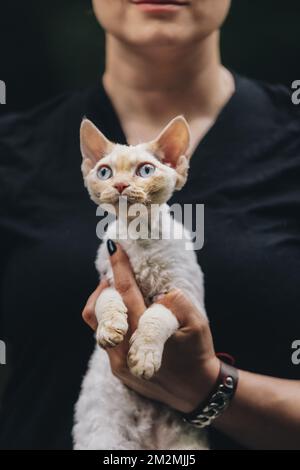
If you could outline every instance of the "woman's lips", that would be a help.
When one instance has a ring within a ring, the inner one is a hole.
[[[178,0],[132,0],[132,3],[139,4],[168,4],[181,5],[185,5],[189,3],[188,1]]]
[[[158,0],[131,0],[131,2],[141,9],[141,10],[149,12],[166,12],[175,11],[189,4],[190,3],[186,1],[174,0],[164,0],[166,1]]]

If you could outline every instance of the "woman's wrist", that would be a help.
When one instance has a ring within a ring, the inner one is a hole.
[[[204,364],[202,360],[199,364],[199,373],[194,375],[193,379],[192,388],[191,392],[189,394],[189,398],[186,402],[184,407],[177,411],[187,414],[193,412],[199,405],[201,403],[205,402],[210,395],[214,389],[219,375],[220,369],[220,361],[216,355],[207,360]]]
[[[213,389],[206,400],[198,405],[198,407],[190,413],[184,415],[183,417],[186,422],[199,428],[204,428],[210,425],[221,416],[228,407],[235,394],[237,388],[239,375],[236,368],[220,360],[219,374]]]

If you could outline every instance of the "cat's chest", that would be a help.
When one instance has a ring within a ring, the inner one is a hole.
[[[174,270],[174,257],[170,256],[167,244],[146,242],[142,243],[134,241],[124,240],[117,240],[127,254],[136,279],[137,283],[143,294],[145,301],[150,303],[155,295],[170,290],[173,284]],[[109,257],[105,243],[103,243],[100,248],[97,258],[96,265],[101,277],[106,277],[113,284],[113,274]]]
[[[154,296],[167,291],[171,288],[173,279],[173,264],[163,243],[140,243],[131,242],[123,244],[123,247],[128,255],[137,282],[141,290],[146,301],[151,302]]]

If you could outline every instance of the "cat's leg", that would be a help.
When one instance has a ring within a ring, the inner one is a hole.
[[[127,309],[119,293],[113,287],[109,287],[102,291],[96,302],[95,312],[98,322],[98,326],[96,334],[96,338],[99,345],[103,347],[112,347],[122,342],[128,330],[127,313]]]
[[[130,349],[128,355],[128,365],[132,373],[138,377],[149,379],[158,371],[161,365],[162,356],[165,343],[170,336],[179,328],[179,324],[174,314],[164,306],[160,304],[152,304],[144,313],[139,320],[138,327],[130,339]]]
[[[74,450],[140,450],[146,425],[144,415],[144,407],[149,408],[151,405],[126,387],[112,374],[110,363],[107,353],[97,346],[91,358],[88,369],[83,381],[79,397],[75,407],[73,434]],[[137,419],[142,423],[137,426]]]

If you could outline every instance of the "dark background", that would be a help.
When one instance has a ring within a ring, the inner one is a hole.
[[[1,2],[0,13],[0,80],[5,80],[7,87],[7,105],[0,107],[2,112],[12,109],[22,109],[31,107],[63,91],[86,86],[94,82],[100,77],[104,61],[104,39],[103,34],[93,15],[90,0],[28,0],[22,1]],[[222,32],[222,54],[225,65],[245,75],[271,82],[280,82],[290,86],[291,82],[300,78],[300,0],[233,0],[232,10]],[[0,395],[9,367],[0,366]]]
[[[103,34],[93,15],[90,0],[29,0],[25,1],[1,2],[0,15],[0,79],[7,83],[7,108],[19,109],[30,107],[62,91],[87,85],[94,82],[100,75],[103,65]],[[300,14],[300,0],[233,0],[231,13],[223,29],[222,40],[222,51],[224,64],[248,76],[274,82],[282,82],[289,86],[292,81],[300,77],[300,30],[299,26]]]

